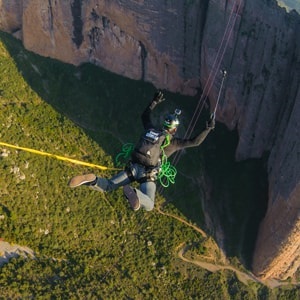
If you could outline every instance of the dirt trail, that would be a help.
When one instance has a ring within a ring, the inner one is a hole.
[[[207,237],[206,233],[203,230],[196,226],[192,224],[191,224],[185,220],[175,215],[170,214],[163,211],[162,211],[160,207],[158,207],[156,208],[159,213],[163,215],[168,216],[177,220],[182,223],[183,223],[188,226],[193,228],[196,231],[200,233],[203,237]]]
[[[260,283],[267,286],[272,289],[281,286],[294,284],[295,285],[299,285],[299,282],[284,282],[274,279],[270,279],[262,280],[258,278],[253,274],[249,272],[243,272],[234,267],[230,265],[222,265],[213,263],[209,263],[205,261],[199,260],[195,260],[189,259],[184,256],[185,252],[186,252],[187,246],[183,243],[177,247],[177,251],[179,249],[178,253],[177,253],[179,258],[188,263],[191,263],[207,270],[211,272],[215,272],[221,270],[226,270],[224,269],[230,270],[236,273],[238,279],[245,284],[248,285],[249,281]]]
[[[240,281],[247,285],[249,281],[253,281],[263,283],[258,279],[252,274],[250,272],[249,274],[241,271],[229,265],[221,265],[207,262],[199,260],[193,260],[189,259],[184,256],[185,253],[187,248],[185,244],[181,244],[177,249],[180,248],[178,252],[178,257],[184,261],[201,267],[211,272],[215,272],[221,270],[227,269],[235,272],[237,276]]]
[[[281,286],[288,285],[292,284],[299,285],[299,282],[284,282],[274,279],[270,279],[262,280],[250,272],[243,272],[229,264],[222,250],[218,248],[218,252],[219,256],[218,259],[213,257],[213,253],[211,257],[203,257],[203,261],[199,259],[195,260],[187,258],[184,255],[188,248],[185,243],[181,243],[176,249],[178,257],[182,260],[188,263],[191,263],[195,265],[205,269],[211,272],[216,272],[222,270],[226,270],[224,269],[230,270],[236,273],[238,279],[245,284],[248,285],[249,282],[255,282],[260,283],[267,286],[272,289]],[[199,233],[205,238],[207,238],[206,234],[203,230],[198,227],[175,215],[162,211],[160,207],[157,207],[157,211],[161,214],[175,219],[194,229]],[[206,261],[208,259],[213,260],[216,262],[218,261],[220,263],[210,263]]]

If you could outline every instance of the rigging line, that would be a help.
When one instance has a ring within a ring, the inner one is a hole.
[[[222,71],[223,75],[222,79],[221,84],[218,95],[215,107],[212,114],[212,117],[215,118],[215,116],[219,102],[222,91],[223,86],[225,79],[227,75],[227,74],[226,70],[224,70]]]
[[[238,0],[236,0],[232,8],[229,19],[226,26],[221,42],[214,61],[212,66],[211,71],[205,85],[201,96],[198,102],[198,104],[194,112],[194,114],[191,121],[189,126],[184,137],[185,139],[191,132],[190,128],[191,126],[192,123],[193,125],[195,117],[197,119],[196,115],[199,110],[199,108],[204,100],[205,100],[207,93],[207,91],[206,90],[210,81],[210,79],[214,71],[214,68],[218,60],[218,57],[223,46],[224,41],[231,22],[232,16],[234,16],[234,13],[233,15],[235,5]]]
[[[217,56],[212,67],[212,72],[211,70],[210,76],[207,81],[204,89],[202,95],[202,99],[206,98],[210,91],[212,87],[215,80],[216,74],[217,76],[217,71],[220,67],[222,61],[226,50],[228,46],[230,36],[234,27],[237,16],[237,14],[233,14],[234,9],[236,8],[235,5],[239,0],[236,0],[232,8],[231,15],[227,24],[229,26],[225,27],[229,30],[224,33],[222,43],[224,40],[226,41],[224,46],[221,44],[218,51],[217,55],[221,54],[220,53],[220,51],[223,47],[223,50],[217,66],[217,68],[213,73],[213,69],[218,59],[218,57]],[[234,16],[233,18],[233,22],[231,24],[231,17]],[[213,78],[211,81],[210,78],[211,77],[214,72]],[[200,113],[198,111],[198,116],[197,115],[196,122]],[[189,134],[191,134],[192,130],[189,130]],[[209,84],[208,90],[206,90],[206,89]],[[203,104],[202,102],[202,106],[203,108]],[[240,6],[240,1],[239,4]],[[239,10],[239,5],[238,8]],[[200,102],[199,105],[200,107]]]
[[[202,97],[203,101],[206,100],[207,96],[209,93],[212,87],[219,69],[225,53],[228,46],[230,36],[234,27],[237,16],[237,14],[233,14],[234,8],[235,10],[235,3],[240,0],[236,0],[232,8],[230,17],[226,27],[226,31],[224,33],[223,38],[217,53],[213,66],[204,88],[202,93]],[[190,134],[186,137],[190,137],[195,125],[197,122],[201,111],[197,110],[193,114],[197,116],[195,117],[196,121],[194,121],[192,129],[190,127],[188,134]],[[223,50],[220,57],[218,57],[220,53],[221,49],[223,49]],[[215,70],[214,69],[214,68],[217,62],[217,66]],[[233,23],[231,18],[233,15]],[[225,45],[223,45],[224,40],[225,41]],[[200,101],[199,103],[199,108],[200,106]],[[213,77],[211,80],[211,76]],[[202,103],[202,107],[203,109],[203,105]]]
[[[217,56],[218,56],[221,49],[223,49],[223,50],[216,69],[214,73],[213,80],[208,80],[210,79],[209,77],[207,81],[204,89],[202,94],[206,96],[205,97],[206,99],[212,87],[215,80],[215,78],[217,74],[217,70],[219,70],[226,51],[228,46],[229,41],[233,30],[236,23],[236,20],[239,15],[238,12],[240,10],[241,6],[243,0],[236,0],[233,5],[232,7],[231,14],[228,21],[225,32],[224,33],[221,44],[218,51],[216,58],[212,67],[213,70],[215,64],[217,61]],[[206,86],[210,83],[208,90],[208,91],[205,90]],[[233,15],[233,21],[231,24],[231,18]],[[223,47],[222,43],[223,43],[225,39],[225,44]],[[198,120],[199,116],[198,115],[197,120]],[[212,71],[210,75],[213,73]],[[189,132],[191,133],[193,130]],[[233,12],[236,11],[235,13]],[[203,104],[202,107],[203,109]],[[199,115],[200,113],[197,114]]]
[[[205,95],[207,95],[206,89],[209,83],[216,63],[218,59],[218,57],[223,46],[224,41],[231,22],[232,16],[234,16],[234,11],[236,3],[236,2],[240,0],[235,0],[235,2],[233,6],[232,7],[229,19],[226,25],[226,27],[219,47],[213,64],[208,78],[205,85],[203,89],[202,95],[199,100],[198,104],[195,110],[194,114],[190,123],[191,125],[193,122],[193,120],[198,111],[202,101],[206,98]],[[185,138],[187,137],[190,131],[189,128],[188,128],[184,137]],[[217,72],[217,71],[218,70],[214,71]]]
[[[184,134],[184,138],[188,138],[190,137],[199,118],[201,112],[204,106],[205,101],[207,97],[207,95],[210,91],[213,85],[213,83],[217,74],[217,70],[218,70],[220,66],[227,48],[228,46],[230,36],[235,25],[236,19],[238,15],[237,13],[233,14],[233,13],[236,8],[236,3],[238,2],[237,10],[239,10],[241,4],[241,0],[236,0],[232,8],[230,17],[228,22],[219,48],[209,76],[200,99],[198,102],[198,104],[191,121],[185,135]],[[175,165],[177,164],[182,153],[182,151],[178,151],[175,155],[174,160],[173,158],[172,164]],[[213,69],[217,61],[218,60],[219,60],[216,71],[214,73],[213,80],[209,81],[211,76],[213,72]],[[231,22],[231,17],[234,16],[233,21],[230,27],[229,34],[227,31]],[[223,50],[220,58],[217,57],[221,51],[222,47],[223,47]],[[225,39],[225,36],[227,36],[225,44],[224,48],[223,45],[222,44]],[[210,81],[210,83],[208,90],[207,92],[206,89],[208,85]],[[199,110],[200,105],[201,109]]]
[[[191,135],[199,118],[199,117],[204,106],[207,95],[210,91],[213,85],[213,83],[217,74],[217,72],[216,71],[210,85],[207,93],[203,93],[202,96],[199,101],[198,105],[193,117],[196,115],[196,118],[193,124],[192,123],[193,120],[191,121],[188,129],[186,133],[185,137],[190,138]],[[227,48],[228,47],[229,39],[232,33],[238,14],[234,14],[234,20],[230,29],[229,33],[227,37],[226,42],[224,47],[218,64],[218,69],[220,66]],[[178,151],[175,155],[174,159],[173,159],[172,163],[174,166],[178,163],[180,158],[182,154],[182,151]],[[240,8],[241,3],[240,1],[238,7],[237,5],[237,10],[241,9]],[[208,80],[205,86],[206,87],[209,81]],[[201,108],[199,110],[200,105],[201,103]],[[201,99],[203,99],[202,102],[200,102]],[[216,59],[215,62],[217,61]]]
[[[235,23],[236,22],[234,22],[230,32],[222,53],[218,64],[217,66],[218,68],[219,69],[223,59],[228,46],[230,36],[234,27]],[[196,120],[193,125],[192,129],[190,131],[188,138],[190,137],[200,116],[200,114],[204,106],[205,101],[203,101],[201,109],[198,113],[197,116]],[[212,87],[214,82],[217,75],[217,70],[214,74],[213,80],[211,82],[208,90],[206,94],[205,99],[207,98],[210,91]],[[223,85],[223,81],[222,80],[221,86]],[[236,18],[235,19],[236,21]]]

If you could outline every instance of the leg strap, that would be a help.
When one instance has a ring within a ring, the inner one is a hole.
[[[125,167],[125,172],[126,172],[128,177],[131,182],[134,182],[136,180],[132,173],[130,165]]]

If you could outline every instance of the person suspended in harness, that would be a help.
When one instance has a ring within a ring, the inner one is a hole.
[[[141,207],[147,211],[151,211],[154,207],[155,200],[156,184],[157,178],[160,171],[162,160],[162,155],[166,158],[170,157],[175,152],[185,148],[199,146],[204,140],[208,134],[215,126],[215,119],[211,118],[202,132],[196,136],[190,139],[182,139],[174,136],[180,123],[178,117],[181,111],[177,109],[174,114],[169,114],[165,119],[162,128],[156,128],[151,121],[151,113],[155,108],[159,104],[165,100],[163,93],[159,91],[155,93],[153,99],[143,112],[141,117],[145,131],[142,135],[132,151],[131,158],[125,169],[109,179],[97,177],[95,174],[89,174],[79,175],[71,178],[68,184],[72,188],[84,185],[88,186],[93,189],[102,192],[110,192],[122,186],[124,194],[133,210],[136,211]],[[129,184],[133,182],[139,182],[139,188],[134,188]]]

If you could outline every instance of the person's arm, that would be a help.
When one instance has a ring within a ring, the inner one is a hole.
[[[182,149],[186,148],[199,146],[205,139],[211,130],[213,130],[215,126],[215,122],[214,118],[208,122],[205,129],[196,136],[190,139],[184,139],[174,138],[171,143],[171,145],[166,148],[165,152],[168,157],[174,153],[175,152]]]
[[[154,127],[151,120],[151,112],[153,111],[157,104],[158,104],[164,101],[165,99],[163,93],[160,91],[159,91],[155,93],[153,98],[151,102],[146,108],[142,114],[141,118],[142,120],[143,125],[145,129],[152,128]]]
[[[195,147],[200,145],[206,138],[209,133],[212,129],[213,128],[208,127],[199,134],[193,138],[187,141],[189,142],[185,145],[185,149],[187,147]]]

